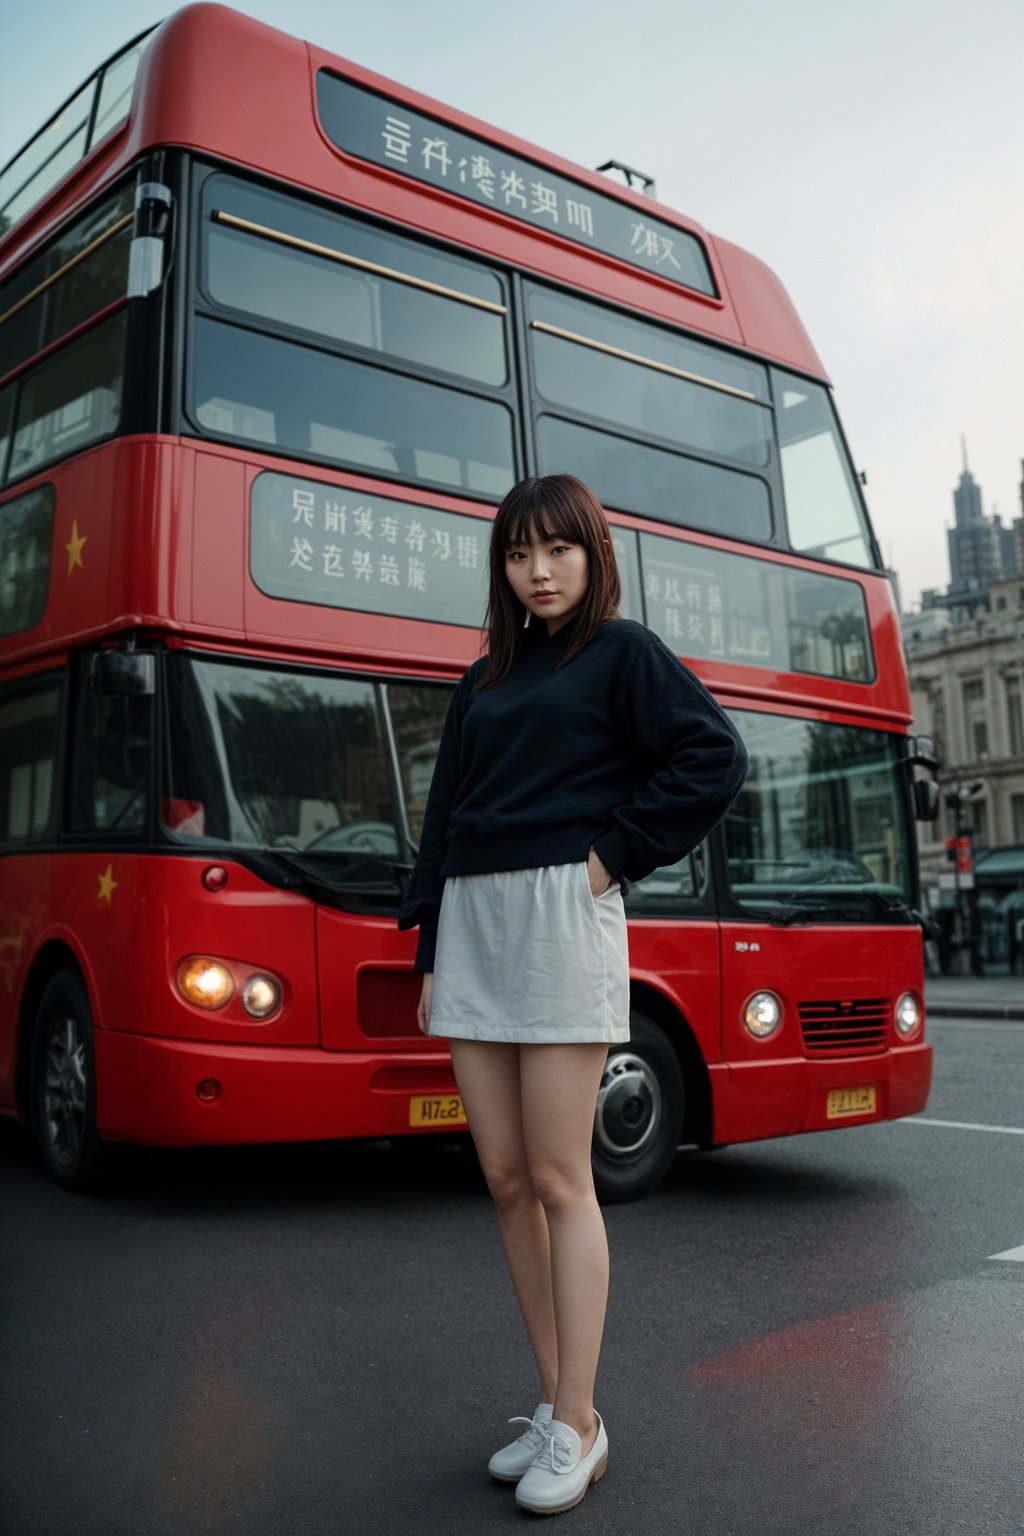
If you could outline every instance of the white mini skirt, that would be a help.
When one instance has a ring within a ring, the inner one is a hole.
[[[628,939],[621,887],[615,880],[596,898],[591,892],[586,861],[446,878],[439,915],[429,1032],[431,1036],[525,1043],[623,1042],[630,1040]]]

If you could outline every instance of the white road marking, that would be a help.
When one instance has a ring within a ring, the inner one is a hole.
[[[989,1256],[991,1260],[1002,1260],[1024,1262],[1024,1244],[1022,1246]]]
[[[960,1029],[966,1028],[977,1029],[1024,1029],[1024,1020],[1006,1019],[978,1019],[967,1017],[954,1018],[943,1016],[929,1016],[927,1020],[927,1030],[945,1027]]]
[[[1015,1134],[1024,1136],[1024,1128],[997,1126],[964,1122],[955,1122],[916,1115],[905,1117],[897,1117],[901,1123],[918,1124],[933,1126],[1007,1134]]]

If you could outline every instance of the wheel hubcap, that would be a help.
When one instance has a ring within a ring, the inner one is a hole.
[[[656,1074],[645,1060],[634,1052],[624,1052],[611,1057],[607,1062],[598,1094],[595,1118],[595,1139],[598,1146],[607,1156],[620,1160],[637,1156],[656,1134],[662,1115],[662,1095]]]
[[[71,1164],[77,1159],[84,1133],[86,1100],[85,1049],[84,1037],[77,1020],[72,1016],[65,1016],[56,1023],[51,1034],[47,1053],[44,1083],[44,1112],[47,1136],[54,1154],[61,1163]]]

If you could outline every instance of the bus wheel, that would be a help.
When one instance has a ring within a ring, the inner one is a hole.
[[[43,1157],[56,1182],[75,1192],[88,1192],[104,1186],[114,1168],[114,1147],[100,1138],[96,1128],[96,1088],[92,1014],[85,985],[77,972],[68,968],[54,976],[44,991],[37,1014],[33,1043],[33,1121]]]
[[[664,1032],[646,1016],[634,1013],[631,1017],[629,1043],[611,1045],[597,1098],[591,1160],[598,1197],[606,1203],[636,1199],[654,1190],[675,1158],[683,1122],[684,1089],[682,1072],[673,1047]]]

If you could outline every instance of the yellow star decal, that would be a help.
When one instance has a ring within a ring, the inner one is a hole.
[[[82,550],[89,536],[80,535],[78,531],[77,519],[73,519],[71,534],[71,540],[64,546],[68,554],[68,562],[67,573],[69,577],[76,566],[84,569],[84,564],[82,556]]]
[[[98,876],[99,884],[98,900],[106,901],[111,906],[113,891],[118,888],[119,883],[113,879],[111,862],[103,874]]]

